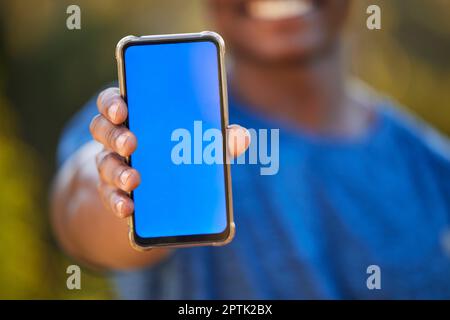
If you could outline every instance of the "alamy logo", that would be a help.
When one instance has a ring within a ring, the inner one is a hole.
[[[69,274],[66,281],[66,285],[69,290],[80,290],[81,288],[81,270],[79,266],[77,265],[69,265],[66,270],[66,273]]]
[[[377,265],[372,265],[368,266],[366,271],[369,276],[366,281],[366,285],[369,290],[373,290],[375,289],[380,290],[381,288],[381,270],[379,266]]]
[[[367,8],[366,13],[370,15],[367,19],[366,24],[368,29],[371,30],[380,30],[381,28],[381,8],[377,5],[371,5]]]
[[[66,20],[66,27],[70,30],[80,30],[81,28],[81,10],[79,6],[77,5],[69,5],[66,10],[66,13],[69,15]]]
[[[171,141],[176,142],[171,151],[171,160],[176,165],[206,164],[210,165],[219,164],[224,164],[223,143],[223,138],[221,130],[214,128],[210,128],[203,131],[203,125],[202,121],[194,121],[193,126],[193,135],[191,135],[191,131],[185,128],[179,128],[174,130],[171,135]],[[250,144],[247,157],[245,153],[236,159],[226,156],[226,163],[261,165],[260,172],[261,175],[274,175],[278,173],[279,167],[279,129],[260,129],[257,131],[254,129],[249,129],[251,143]],[[228,140],[233,139],[234,146],[241,146],[247,142],[243,139],[240,139],[234,136],[229,135]]]

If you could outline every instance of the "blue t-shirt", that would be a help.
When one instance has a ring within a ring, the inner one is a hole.
[[[152,267],[126,272],[116,272],[113,277],[121,298],[150,299],[328,299],[355,298],[362,299],[395,298],[450,298],[450,154],[448,141],[423,124],[398,111],[387,102],[379,103],[377,123],[367,135],[356,141],[342,141],[305,135],[287,123],[277,122],[250,112],[234,100],[230,101],[230,123],[237,123],[249,128],[260,129],[279,128],[280,157],[278,175],[260,175],[260,165],[232,165],[234,211],[237,230],[235,238],[229,245],[222,247],[199,247],[178,249],[165,260]],[[69,124],[62,136],[58,156],[60,164],[84,143],[91,139],[88,128],[89,122],[97,110],[93,99]],[[382,288],[369,290],[368,283],[374,285],[380,284]]]

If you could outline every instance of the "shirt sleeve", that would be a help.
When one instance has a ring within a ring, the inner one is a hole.
[[[57,148],[57,163],[59,167],[74,153],[82,146],[86,143],[92,140],[89,128],[90,123],[93,117],[98,113],[96,105],[96,100],[97,96],[95,96],[79,111],[76,113],[63,129]]]

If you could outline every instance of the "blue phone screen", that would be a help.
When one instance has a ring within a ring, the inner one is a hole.
[[[221,102],[219,74],[218,47],[211,41],[193,41],[187,42],[132,45],[126,48],[124,53],[126,86],[130,129],[136,135],[138,142],[137,150],[132,154],[132,165],[141,173],[141,185],[134,191],[135,209],[134,221],[136,234],[140,237],[145,238],[191,235],[214,234],[223,232],[227,226],[227,221],[224,165],[205,163],[202,152],[210,142],[204,138],[208,129],[221,130]],[[184,163],[179,163],[179,159],[174,161],[174,154],[182,157]]]

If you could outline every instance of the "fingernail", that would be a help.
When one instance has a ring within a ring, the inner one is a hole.
[[[123,211],[124,201],[125,200],[120,200],[116,202],[116,208],[117,212],[121,215],[123,214],[122,209]]]
[[[126,170],[122,172],[120,176],[120,180],[122,184],[122,185],[126,185],[127,182],[132,173],[131,170]]]
[[[123,134],[119,136],[116,141],[116,144],[119,149],[123,148],[128,138],[128,135],[127,134]]]
[[[119,108],[119,104],[115,102],[116,103],[114,103],[109,107],[108,112],[108,117],[109,115],[110,119],[114,119],[113,120],[115,119]]]

